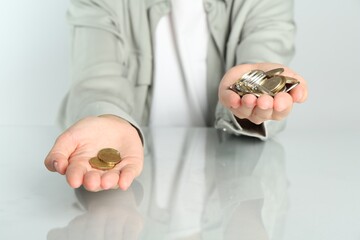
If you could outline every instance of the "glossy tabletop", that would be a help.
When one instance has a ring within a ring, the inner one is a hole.
[[[358,152],[360,147],[359,132],[349,131],[285,131],[272,140],[265,141],[244,137],[233,137],[209,128],[160,128],[146,129],[146,147],[144,171],[128,191],[114,190],[92,193],[82,189],[71,189],[63,176],[48,172],[43,165],[43,160],[60,131],[55,127],[27,126],[0,126],[1,159],[0,164],[0,239],[77,239],[124,239],[128,240],[137,239],[207,239],[302,240],[306,239],[323,240],[360,240],[360,160]]]

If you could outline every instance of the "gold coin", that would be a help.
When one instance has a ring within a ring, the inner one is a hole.
[[[278,75],[284,72],[284,68],[275,68],[277,69],[273,69],[266,72],[265,73],[268,78],[275,77],[273,76]]]
[[[109,164],[103,161],[101,161],[98,157],[94,157],[89,160],[89,163],[93,168],[101,170],[107,170],[111,169],[116,165],[114,164]]]
[[[98,153],[97,157],[101,160],[105,162],[110,164],[114,164],[114,165],[120,162],[121,160],[120,154],[116,149],[110,148],[105,148],[101,150]]]

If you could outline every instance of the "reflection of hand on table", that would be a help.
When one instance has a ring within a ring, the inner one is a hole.
[[[287,117],[291,110],[293,103],[301,103],[305,101],[308,93],[306,81],[299,75],[290,69],[279,64],[265,63],[261,63],[259,64],[245,64],[236,66],[229,70],[224,76],[219,87],[219,98],[221,103],[227,108],[237,117],[240,119],[247,119],[256,124],[259,124],[267,120],[281,120]],[[233,84],[246,73],[255,69],[267,71],[276,68],[285,68],[283,75],[295,78],[301,83],[288,93],[284,92],[277,93],[274,98],[269,95],[265,94],[257,98],[255,95],[247,94],[240,98],[238,94],[229,89],[229,86]]]
[[[125,191],[119,191],[113,190],[94,193],[95,192],[87,192],[85,189],[81,188],[75,190],[77,196],[87,210],[85,214],[76,217],[69,222],[68,226],[63,228],[53,229],[48,233],[47,240],[76,240],[115,239],[134,240],[138,238],[143,228],[143,218],[137,210],[136,202],[141,199],[135,199],[141,197],[132,187]]]
[[[271,139],[267,141],[263,141],[253,138],[241,138],[229,135],[227,135],[217,149],[216,156],[216,195],[209,197],[209,199],[218,199],[221,205],[219,215],[223,217],[224,229],[224,239],[240,239],[255,239],[259,240],[272,239],[277,239],[283,232],[283,222],[288,210],[288,181],[286,173],[284,148],[281,144]]]
[[[141,140],[137,131],[132,125],[118,117],[109,115],[105,115],[100,117],[89,117],[79,121],[59,136],[45,160],[46,167],[51,171],[57,172],[61,174],[65,174],[70,187],[77,188],[83,185],[88,191],[97,191],[119,187],[125,190],[130,186],[134,178],[138,176],[142,170],[143,164],[143,148]],[[90,158],[94,157],[100,149],[109,147],[116,149],[121,153],[122,161],[112,169],[107,171],[103,171],[92,168],[88,162]]]

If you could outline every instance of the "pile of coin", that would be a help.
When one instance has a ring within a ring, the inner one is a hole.
[[[280,75],[284,72],[284,68],[276,68],[266,72],[261,70],[254,70],[249,72],[245,74],[235,83],[230,86],[229,89],[232,90],[242,96],[246,94],[253,94],[258,97],[263,94],[267,94],[274,97],[277,93],[282,92],[288,92],[295,87],[300,83],[297,79],[291,77]]]
[[[90,159],[89,162],[92,167],[101,170],[108,170],[114,168],[116,164],[117,164],[121,161],[121,157],[119,152],[115,149],[111,148],[103,148],[105,149],[101,149],[98,153],[97,156]]]

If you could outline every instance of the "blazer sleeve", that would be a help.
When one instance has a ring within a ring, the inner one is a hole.
[[[122,24],[119,20],[118,12],[120,1],[100,0],[93,1],[87,0],[72,0],[67,14],[67,18],[71,28],[71,43],[72,47],[71,64],[72,80],[70,89],[63,102],[58,118],[59,122],[62,127],[67,127],[71,125],[75,122],[87,116],[97,116],[105,114],[112,114],[120,117],[128,121],[139,130],[140,129],[132,115],[134,108],[134,85],[126,76],[127,69],[126,62],[126,53],[124,50],[125,41],[123,34]]]
[[[264,0],[243,1],[242,6],[234,4],[232,15],[237,17],[233,19],[231,24],[233,29],[242,29],[238,36],[237,43],[235,49],[235,65],[241,64],[267,62],[288,65],[294,54],[294,41],[296,28],[293,17],[293,0],[274,0],[270,1]],[[232,113],[220,104],[218,104],[216,112],[216,127],[230,132],[237,135],[246,135],[256,137],[265,140],[275,135],[285,128],[285,120],[279,121],[270,120],[258,125],[251,123],[250,121],[237,119]]]

